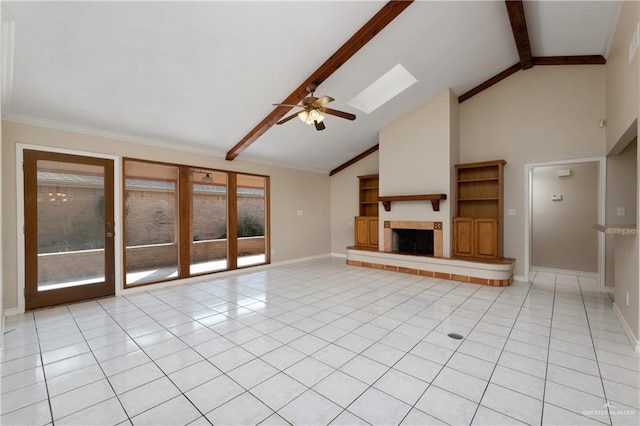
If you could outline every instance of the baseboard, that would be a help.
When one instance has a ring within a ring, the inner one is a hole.
[[[598,279],[600,274],[596,272],[590,272],[570,270],[560,269],[554,268],[536,267],[532,267],[531,271],[541,272],[554,273],[570,275],[576,275],[588,277],[592,277]]]
[[[7,317],[14,316],[18,315],[18,308],[10,308],[8,309],[4,309],[4,316]]]
[[[326,253],[324,254],[311,256],[293,259],[282,261],[272,263],[269,265],[263,265],[266,267],[271,267],[285,265],[292,264],[309,261],[329,258],[333,255],[330,253]],[[243,271],[241,270],[237,270],[232,272]]]
[[[640,341],[636,337],[629,326],[624,317],[622,313],[614,301],[613,306],[613,310],[622,326],[629,341],[633,347],[635,351],[640,352]]]
[[[345,259],[347,258],[347,254],[345,253],[332,253],[334,252],[330,253],[330,256],[336,258],[340,258]]]

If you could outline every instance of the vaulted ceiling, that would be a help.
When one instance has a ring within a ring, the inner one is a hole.
[[[171,143],[179,147],[223,156],[294,90],[386,4],[378,1],[215,2],[3,2],[3,22],[14,22],[14,42],[12,58],[3,50],[3,60],[13,66],[12,78],[5,80],[3,90],[11,96],[3,105],[3,117],[28,122],[36,118],[104,130]],[[240,159],[326,172],[376,144],[380,129],[448,87],[459,96],[521,61],[504,1],[416,1],[403,12],[318,87],[316,95],[329,95],[336,99],[330,107],[356,113],[354,122],[328,116],[325,130],[319,132],[297,120],[271,128],[240,154]],[[622,3],[609,1],[525,1],[524,7],[532,56],[602,55],[606,58]],[[401,64],[419,81],[368,115],[347,104],[352,98],[397,64]]]

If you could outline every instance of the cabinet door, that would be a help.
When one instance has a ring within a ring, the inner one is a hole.
[[[374,217],[368,217],[368,245],[374,248],[378,248],[378,222],[379,224],[378,218]]]
[[[453,252],[454,256],[474,256],[474,219],[465,217],[457,217],[453,219],[453,242],[454,240]]]
[[[368,234],[367,217],[359,216],[360,217],[355,217],[354,221],[355,239],[355,246],[368,246]]]
[[[494,259],[498,258],[498,218],[476,218],[474,221],[475,245],[475,256],[481,258],[490,258]]]

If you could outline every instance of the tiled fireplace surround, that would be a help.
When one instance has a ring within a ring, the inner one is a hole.
[[[416,275],[494,286],[509,286],[513,281],[513,263],[500,263],[478,262],[443,257],[443,223],[432,221],[384,221],[383,240],[383,251],[358,250],[355,246],[348,249],[347,264],[354,266],[359,266],[405,273]],[[434,230],[434,256],[419,256],[398,254],[392,252],[392,229],[411,229]]]

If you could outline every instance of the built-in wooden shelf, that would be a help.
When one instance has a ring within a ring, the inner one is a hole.
[[[432,206],[434,211],[439,211],[440,200],[446,200],[447,198],[446,194],[426,194],[422,195],[408,195],[386,196],[379,196],[378,199],[383,205],[385,211],[391,211],[391,203],[395,201],[431,201]]]
[[[464,183],[479,182],[483,182],[498,181],[498,178],[478,178],[476,179],[462,179],[458,180],[458,183]]]

